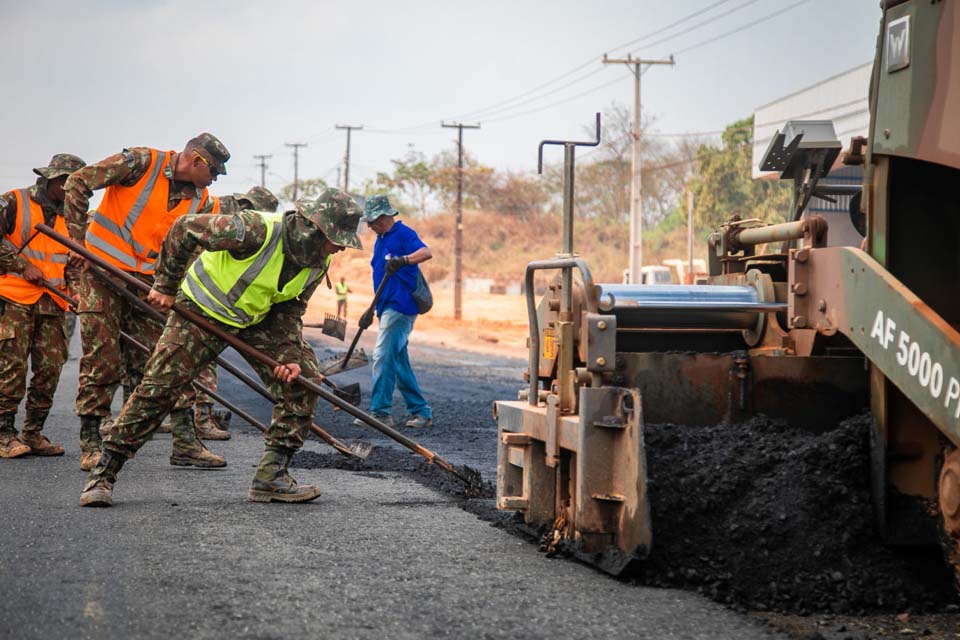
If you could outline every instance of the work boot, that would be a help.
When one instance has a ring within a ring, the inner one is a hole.
[[[211,414],[218,427],[223,430],[228,430],[232,416],[232,412],[227,410],[215,408],[211,410]]]
[[[370,415],[378,420],[383,423],[392,428],[394,427],[394,423],[391,415],[383,414],[371,413]],[[357,426],[368,427],[367,423],[359,418],[355,418],[351,423]]]
[[[195,406],[195,422],[197,435],[203,440],[228,440],[232,437],[228,432],[219,428],[212,415],[212,404],[208,403],[197,403]]]
[[[227,463],[223,457],[213,453],[204,446],[198,437],[195,428],[193,410],[189,408],[175,410],[170,414],[173,439],[173,451],[170,458],[170,464],[177,466],[192,466],[200,468],[218,468],[225,467]]]
[[[31,448],[18,439],[15,427],[15,413],[0,414],[0,458],[17,458],[31,453]]]
[[[408,428],[426,428],[432,426],[432,419],[418,414],[415,414],[403,424]]]
[[[283,448],[266,447],[253,480],[248,495],[249,501],[260,502],[270,502],[274,501],[292,503],[307,502],[313,500],[321,495],[320,489],[311,485],[300,485],[289,475],[287,468],[294,451]]]
[[[29,446],[33,455],[42,456],[59,456],[64,454],[64,449],[60,446],[51,443],[48,438],[41,434],[42,429],[49,413],[48,411],[28,411],[26,417],[24,427],[20,438],[23,443]]]
[[[79,502],[81,507],[110,507],[112,503],[112,491],[117,475],[126,460],[112,451],[103,451],[97,464],[91,471],[86,484],[81,494]]]
[[[91,415],[80,415],[80,447],[81,451],[80,460],[80,468],[84,471],[90,471],[98,463],[100,456],[101,437],[99,429],[103,417]]]

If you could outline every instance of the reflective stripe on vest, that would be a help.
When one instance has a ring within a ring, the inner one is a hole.
[[[42,215],[42,208],[30,198],[29,189],[25,188],[16,191],[18,234],[16,227],[2,241],[16,253],[26,258],[29,263],[40,271],[45,281],[51,285],[65,290],[64,267],[68,260],[67,249],[55,241],[33,231],[36,223],[45,222]],[[20,274],[10,272],[0,276],[0,296],[21,304],[35,304],[47,291],[41,286],[30,282]],[[51,224],[60,233],[66,233],[65,221],[58,215]],[[68,305],[58,297],[50,296],[59,307],[66,309]],[[40,213],[40,220],[35,220],[34,213]]]
[[[159,255],[159,244],[168,230],[173,218],[186,214],[195,214],[206,199],[206,189],[190,198],[189,205],[183,201],[172,209],[167,209],[168,203],[165,199],[163,212],[153,210],[160,205],[161,196],[157,191],[160,174],[169,163],[174,153],[151,150],[151,165],[147,174],[131,187],[111,185],[99,209],[92,213],[92,220],[85,238],[88,245],[107,256],[125,269],[151,275],[155,269],[155,263]],[[145,212],[156,218],[156,226],[151,229],[150,223],[146,228],[141,224],[136,238],[133,231]],[[140,188],[136,194],[122,190]],[[143,243],[152,245],[147,247]]]
[[[235,260],[227,251],[205,252],[194,262],[180,288],[209,315],[227,324],[244,327],[255,324],[263,319],[273,304],[298,297],[326,272],[331,257],[326,258],[326,264],[323,268],[303,269],[284,285],[282,290],[278,289],[277,282],[283,262],[282,247],[282,214],[263,215],[269,233],[260,249],[253,257],[243,260]],[[224,291],[209,271],[214,267],[222,269],[218,279],[226,284],[231,282],[230,273],[242,269],[238,277],[229,286],[229,290]],[[257,298],[265,294],[269,299]],[[251,288],[257,282],[258,288]],[[248,294],[253,297],[245,299]]]
[[[204,301],[200,305],[212,310],[216,309],[223,315],[244,326],[251,324],[255,318],[234,307],[240,298],[253,281],[258,277],[272,257],[280,241],[281,231],[281,222],[273,223],[266,245],[258,253],[255,260],[250,264],[230,290],[225,295],[213,281],[199,257],[195,262],[191,271],[210,294],[209,296],[196,283],[193,278],[186,278],[192,292]]]
[[[137,197],[133,206],[125,218],[122,228],[99,211],[94,211],[93,219],[114,235],[133,248],[137,253],[146,254],[148,250],[133,238],[132,229],[141,216],[154,189],[162,167],[164,163],[158,154],[150,173],[146,184]],[[115,247],[99,238],[88,228],[87,241],[117,260],[135,269],[138,267],[136,258],[120,251]]]

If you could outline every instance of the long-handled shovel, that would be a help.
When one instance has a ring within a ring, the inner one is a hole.
[[[386,272],[383,278],[377,288],[372,301],[367,309],[361,318],[369,316],[372,318],[377,303],[387,281],[392,274]],[[345,370],[354,351],[361,335],[367,327],[360,325],[357,332],[354,336],[346,354],[340,366],[340,370]]]
[[[463,481],[470,490],[479,492],[482,488],[482,481],[479,471],[466,467],[459,469],[428,449],[336,395],[310,379],[298,376],[294,381],[328,402],[379,431],[432,463]],[[279,362],[243,342],[236,337],[197,314],[174,302],[172,309],[190,322],[210,333],[244,354],[263,363],[272,369],[282,366]],[[148,293],[152,287],[101,259],[70,239],[58,233],[47,225],[39,224],[36,228],[80,256],[128,284]]]
[[[220,394],[197,381],[192,381],[193,385],[196,389],[205,393],[238,416],[262,432],[267,429],[263,424],[251,415],[232,403]],[[76,311],[78,304],[76,300],[44,280],[41,285],[50,293],[62,299]],[[125,332],[121,331],[119,336],[138,350],[149,355],[153,350]]]
[[[347,445],[312,422],[309,429],[324,442],[345,456],[366,459],[370,454],[373,448],[371,444],[366,442],[354,442]],[[118,285],[105,271],[90,263],[87,267],[97,276],[144,313],[162,324],[167,320],[163,314],[127,289]],[[217,356],[214,361],[273,404],[278,401],[261,382],[253,378],[221,356]],[[327,380],[328,385],[334,387],[334,393],[348,401],[360,402],[359,384],[348,385],[342,388],[335,385]]]
[[[239,407],[228,400],[224,396],[194,379],[192,383],[195,390],[203,392],[240,417],[262,433],[266,433],[267,426]],[[329,436],[332,442],[323,441],[345,454],[362,458],[369,456],[371,447],[366,443],[359,443],[365,446],[365,455],[357,455],[352,449],[345,446],[333,436]],[[63,300],[73,308],[77,309],[77,301],[44,280],[43,287],[52,294]],[[152,352],[152,349],[135,338],[125,331],[121,331],[119,336],[136,349],[148,355]],[[251,387],[260,386],[265,391],[267,389],[242,372],[238,370],[238,372]],[[268,392],[266,397],[275,402]],[[320,429],[321,434],[328,435],[324,430]],[[157,311],[148,305],[151,311]],[[322,440],[323,435],[317,434]]]

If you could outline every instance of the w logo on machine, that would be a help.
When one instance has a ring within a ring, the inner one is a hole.
[[[893,72],[905,68],[910,64],[909,36],[910,16],[905,16],[888,23],[886,33],[886,52],[887,72]]]

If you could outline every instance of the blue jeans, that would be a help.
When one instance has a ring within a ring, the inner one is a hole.
[[[432,418],[432,410],[423,395],[414,374],[409,360],[407,348],[409,336],[412,330],[416,316],[404,314],[392,309],[385,309],[379,319],[379,334],[373,354],[370,412],[382,415],[390,415],[392,411],[394,387],[398,388],[405,402],[408,412],[428,418]]]

